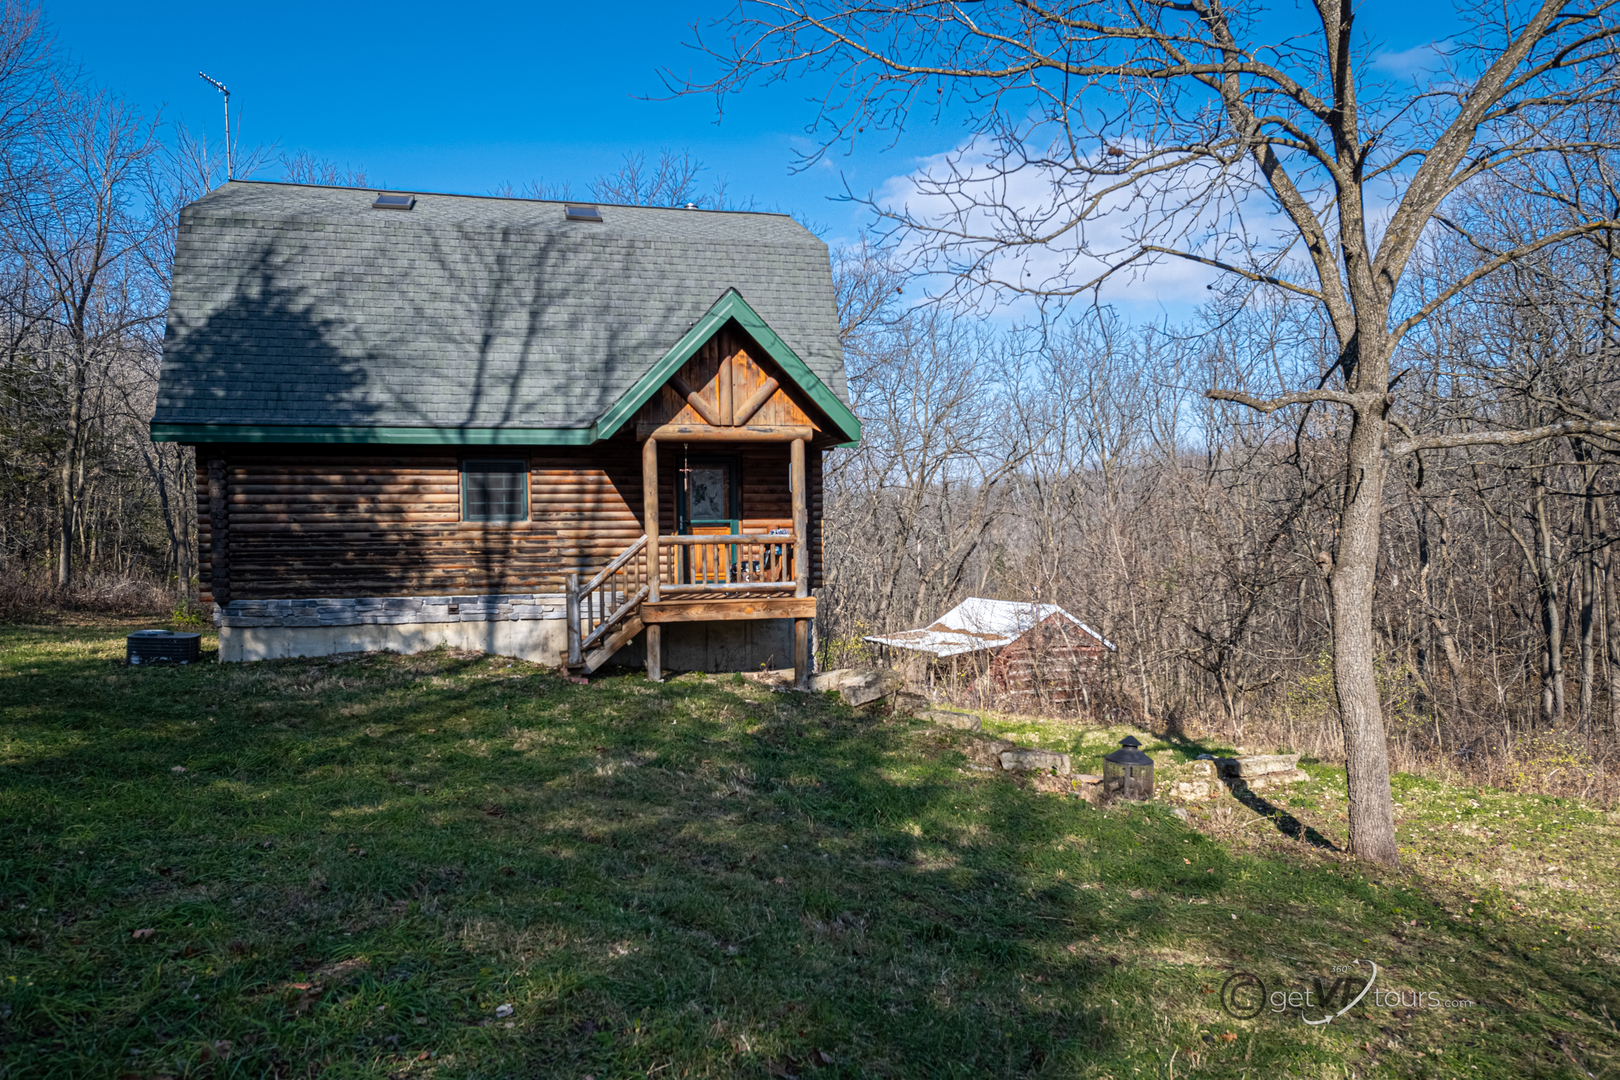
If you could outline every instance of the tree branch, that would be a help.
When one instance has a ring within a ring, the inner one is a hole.
[[[1289,405],[1328,402],[1354,407],[1366,405],[1365,395],[1360,397],[1336,391],[1323,389],[1297,392],[1270,399],[1261,399],[1238,391],[1215,388],[1206,391],[1205,396],[1209,400],[1228,401],[1244,405],[1266,415]]]
[[[1423,450],[1492,445],[1522,445],[1570,435],[1620,436],[1620,421],[1600,421],[1576,419],[1529,429],[1472,432],[1425,436],[1389,446],[1389,452],[1394,455],[1402,455]]]

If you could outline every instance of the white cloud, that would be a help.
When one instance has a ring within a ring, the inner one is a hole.
[[[1222,235],[1230,244],[1231,230],[1216,226],[1235,209],[1229,198],[1218,211],[1198,199],[1199,181],[1211,178],[1190,174],[1150,190],[1119,193],[1088,219],[1044,246],[1004,247],[987,257],[995,278],[1036,288],[1060,288],[1100,277],[1107,266],[1151,236],[1169,241],[1164,246],[1212,253]],[[968,140],[951,150],[918,160],[911,171],[887,179],[875,196],[879,205],[939,224],[949,222],[976,236],[1004,235],[1012,223],[1035,221],[1051,227],[1077,204],[1075,186],[1054,169],[1029,166],[1010,172],[992,170],[992,155],[980,141]],[[1183,311],[1209,299],[1208,286],[1231,279],[1228,275],[1202,264],[1170,255],[1141,260],[1105,280],[1098,292],[1102,301],[1126,308],[1172,308]],[[1285,234],[1286,224],[1263,197],[1244,192],[1239,208],[1247,234],[1267,249]],[[1016,309],[1034,303],[1004,288],[995,299]],[[952,175],[966,179],[942,191],[937,181]]]
[[[1444,42],[1430,42],[1399,51],[1384,50],[1378,53],[1371,59],[1371,66],[1380,71],[1400,77],[1413,76],[1439,71],[1446,55],[1446,47]]]

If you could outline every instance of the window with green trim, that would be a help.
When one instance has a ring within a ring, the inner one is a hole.
[[[461,518],[468,522],[511,522],[528,520],[528,504],[527,462],[515,459],[469,459],[461,462]]]

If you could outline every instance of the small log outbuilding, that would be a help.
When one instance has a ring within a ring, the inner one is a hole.
[[[927,679],[933,685],[948,679],[963,690],[1005,700],[1014,708],[1032,708],[1038,704],[1067,708],[1083,707],[1097,682],[1101,663],[1115,647],[1098,632],[1057,606],[974,598],[969,598],[925,628],[890,635],[866,637],[867,642],[924,659]]]
[[[223,661],[453,644],[591,671],[612,659],[642,663],[656,680],[665,668],[732,670],[791,662],[804,680],[821,569],[822,453],[860,438],[849,406],[827,247],[786,215],[606,206],[232,181],[182,210],[153,438],[195,446],[203,601],[211,603]]]

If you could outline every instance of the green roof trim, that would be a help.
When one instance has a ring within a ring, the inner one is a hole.
[[[588,445],[599,440],[596,428],[477,428],[191,424],[153,423],[150,437],[156,442],[220,443],[231,442],[256,443],[327,443],[429,445]]]
[[[634,386],[598,420],[596,426],[599,438],[609,438],[640,409],[689,359],[729,321],[734,320],[763,348],[771,359],[811,400],[837,428],[835,434],[842,436],[840,445],[851,446],[860,439],[861,427],[858,418],[762,319],[735,288],[728,290]]]

